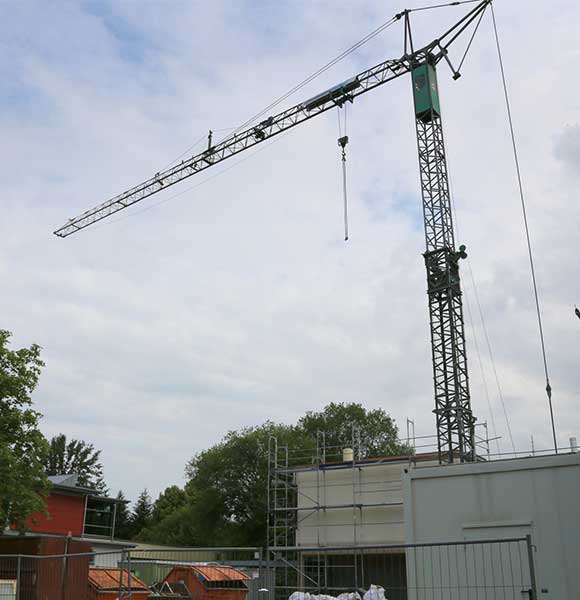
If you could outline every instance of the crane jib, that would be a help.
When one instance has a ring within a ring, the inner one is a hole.
[[[188,159],[166,171],[158,173],[153,177],[68,221],[54,232],[58,237],[66,237],[167,188],[203,170],[243,151],[271,137],[289,129],[313,117],[354,98],[415,69],[419,64],[428,63],[433,66],[443,59],[449,63],[448,48],[465,30],[474,21],[484,12],[492,0],[482,0],[474,8],[441,35],[419,50],[407,52],[399,59],[386,61],[283,112],[226,139],[202,153]],[[394,18],[401,19],[401,13]],[[454,78],[458,75],[454,70]]]

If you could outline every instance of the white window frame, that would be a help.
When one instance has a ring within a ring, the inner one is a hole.
[[[2,587],[7,584],[12,588],[12,596],[9,598],[14,600],[16,599],[17,585],[17,581],[13,579],[0,579],[0,587]],[[8,598],[6,594],[1,592],[0,597],[3,600],[8,600]]]

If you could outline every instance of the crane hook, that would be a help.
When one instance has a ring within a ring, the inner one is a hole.
[[[338,138],[338,144],[341,149],[342,166],[343,184],[344,213],[344,226],[345,236],[344,240],[348,242],[348,216],[347,193],[346,161],[346,153],[345,148],[348,143],[349,139],[347,135]]]

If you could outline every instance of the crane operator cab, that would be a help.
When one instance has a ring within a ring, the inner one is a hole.
[[[440,110],[436,71],[434,66],[428,63],[423,63],[412,70],[412,79],[415,110],[416,118],[426,123],[431,122],[433,114],[440,117]]]

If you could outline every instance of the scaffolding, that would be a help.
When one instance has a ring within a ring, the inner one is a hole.
[[[326,543],[321,530],[332,526],[323,516],[335,511],[351,509],[352,536],[344,542],[355,546],[359,541],[359,530],[363,520],[361,514],[365,509],[401,505],[403,501],[369,501],[364,498],[384,493],[389,494],[402,491],[397,481],[363,481],[360,475],[363,469],[398,462],[415,462],[418,458],[412,450],[407,456],[376,458],[367,458],[365,450],[361,446],[359,434],[355,427],[347,444],[327,447],[324,432],[317,432],[316,445],[312,452],[302,450],[294,451],[273,437],[269,439],[268,464],[268,505],[269,509],[268,524],[268,543],[270,547],[282,547],[293,546],[298,543],[297,534],[301,524],[308,520],[308,526],[316,530],[309,540],[318,546]],[[327,482],[328,474],[338,471],[349,473],[339,482]],[[342,500],[334,503],[330,498],[333,487],[340,488]],[[349,497],[344,499],[346,487],[350,488]],[[303,484],[298,485],[299,478]]]
[[[328,573],[337,573],[337,564],[342,563],[342,573],[349,573],[356,590],[373,562],[367,549],[364,560],[354,549],[366,547],[370,544],[404,543],[403,494],[400,473],[383,467],[394,464],[409,468],[420,463],[432,465],[438,464],[436,436],[415,436],[414,422],[409,419],[407,423],[407,438],[399,442],[409,450],[404,456],[372,458],[362,444],[359,431],[353,426],[349,439],[339,446],[327,445],[325,432],[318,431],[310,449],[293,449],[273,436],[268,441],[268,515],[267,528],[269,555],[276,566],[276,588],[282,590],[302,589],[327,590],[332,588]],[[487,423],[480,423],[477,439],[479,461],[489,457],[489,439]],[[349,552],[336,550],[329,552],[328,547],[349,547]],[[305,548],[294,552],[294,548]]]

